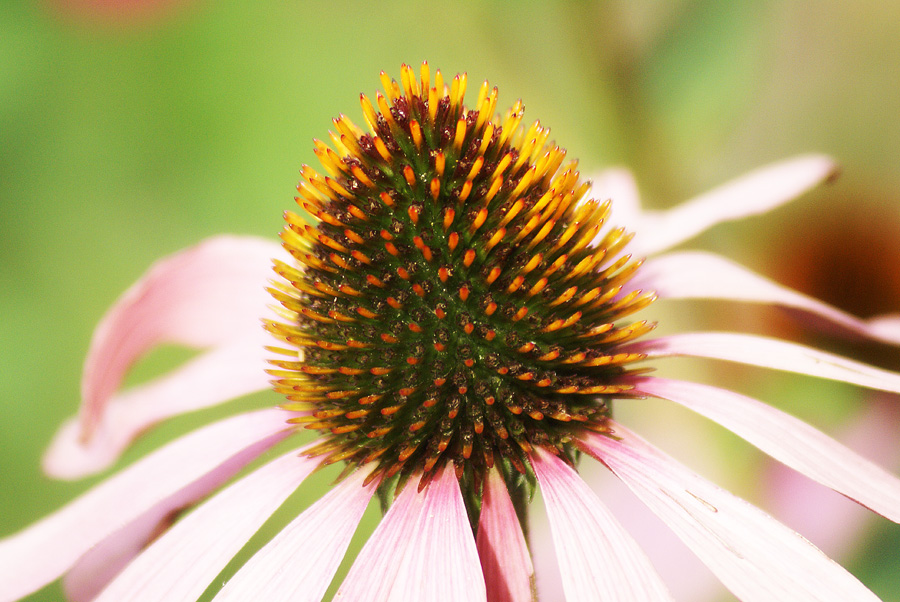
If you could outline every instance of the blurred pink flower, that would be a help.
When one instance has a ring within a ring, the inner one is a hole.
[[[173,13],[182,4],[187,4],[187,0],[48,0],[49,8],[58,14],[86,22],[105,22],[113,24],[127,25],[156,21]]]
[[[64,575],[67,594],[74,600],[195,600],[278,506],[324,461],[307,454],[316,443],[273,460],[202,501],[254,459],[297,431],[286,419],[306,417],[304,412],[265,408],[211,424],[166,445],[118,472],[57,512],[0,542],[0,602],[18,599]],[[45,458],[45,470],[58,477],[77,478],[109,467],[135,438],[161,420],[269,387],[263,365],[271,353],[257,320],[265,317],[265,286],[271,258],[284,255],[277,245],[251,237],[217,237],[159,262],[116,303],[97,328],[85,366],[80,416],[62,427]],[[530,552],[504,478],[493,468],[486,472],[477,527],[473,533],[457,474],[448,465],[437,468],[421,486],[403,488],[353,564],[335,600],[524,601],[535,599],[535,578]],[[746,502],[708,482],[611,418],[609,434],[579,429],[574,444],[617,476],[742,600],[878,600],[863,584],[798,534]],[[632,277],[635,288],[656,291],[661,300],[697,298],[778,305],[846,333],[900,345],[900,320],[888,317],[863,321],[764,278],[712,253],[668,251],[713,224],[762,213],[794,198],[834,173],[832,161],[822,156],[806,156],[771,165],[668,211],[641,212],[633,181],[625,171],[609,171],[596,178],[593,196],[615,200],[613,220],[635,230],[634,251],[651,257]],[[835,440],[779,410],[749,397],[708,385],[637,374],[626,376],[636,395],[622,402],[640,404],[642,395],[666,399],[712,419],[786,465],[897,523],[900,518],[900,481]],[[525,450],[545,501],[566,600],[671,600],[667,588],[641,549],[571,465],[538,443]],[[320,600],[334,576],[362,514],[382,476],[368,483],[365,464],[296,518],[248,561],[216,596],[214,600]],[[900,375],[808,347],[749,334],[702,332],[676,334],[626,343],[620,353],[642,354],[649,360],[686,356],[728,361],[837,380],[883,391],[900,392]],[[118,392],[124,374],[136,359],[164,341],[208,350],[172,373],[135,388]],[[194,505],[196,509],[173,523],[172,516]]]

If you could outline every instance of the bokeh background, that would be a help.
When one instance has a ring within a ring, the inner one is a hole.
[[[77,408],[81,364],[94,325],[113,300],[155,259],[223,231],[275,238],[284,208],[290,208],[301,163],[313,163],[312,138],[326,138],[331,119],[342,112],[361,122],[357,94],[375,92],[380,69],[398,76],[400,64],[427,61],[447,74],[468,71],[471,91],[485,78],[500,88],[500,106],[524,99],[527,119],[540,119],[589,173],[613,164],[633,169],[648,207],[664,208],[765,163],[809,150],[830,153],[844,166],[840,180],[767,217],[719,227],[687,246],[714,249],[863,316],[900,310],[900,8],[897,2],[656,0],[517,2],[490,1],[386,2],[247,0],[16,0],[0,3],[0,536],[12,533],[63,504],[98,480],[54,482],[40,475],[39,458],[56,427]],[[779,405],[832,433],[843,433],[892,471],[900,470],[898,399],[848,387],[747,369],[683,364],[672,368],[715,380]],[[782,477],[761,455],[717,428],[658,403],[621,411],[655,442],[705,475],[792,522],[787,503],[773,492]],[[831,552],[885,600],[900,600],[900,527],[849,508],[832,527],[809,537]],[[659,318],[683,328],[710,327],[772,332],[899,369],[898,349],[841,342],[795,326],[781,314],[751,308],[674,304],[659,308]],[[177,419],[145,439],[120,465],[216,414],[240,407],[277,403],[275,395],[265,393],[208,412]],[[164,350],[141,362],[131,380],[146,379],[186,358],[184,350]],[[730,600],[716,587],[672,586],[686,600]],[[27,599],[58,600],[61,590],[56,583]],[[841,534],[836,544],[817,540],[830,532]],[[814,500],[799,513],[809,515],[819,507]],[[544,557],[550,542],[535,543]]]

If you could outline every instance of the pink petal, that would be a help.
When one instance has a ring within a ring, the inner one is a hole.
[[[167,511],[161,507],[159,511],[146,513],[135,520],[125,528],[108,537],[88,550],[63,576],[63,589],[69,602],[92,602],[103,588],[114,578],[158,536],[160,532],[168,528],[180,509],[173,507]],[[183,506],[190,504],[192,500],[183,498],[176,502]]]
[[[805,539],[776,521],[757,508],[701,478],[620,425],[614,425],[616,438],[589,433],[585,433],[584,447],[623,480],[641,500],[665,521],[739,599],[745,602],[795,602],[799,600],[832,600],[877,601],[876,597],[856,579]]]
[[[671,600],[671,596],[643,552],[573,469],[558,458],[538,448],[531,461],[538,479],[546,505],[566,597],[571,602],[586,600],[618,602]]]
[[[846,498],[775,461],[771,461],[760,480],[765,486],[764,498],[773,515],[786,525],[801,533],[826,553],[837,559],[848,558],[864,538],[867,523],[874,518],[870,512]],[[865,403],[859,415],[854,415],[840,431],[840,441],[883,465],[895,466],[900,457],[900,441],[896,435],[900,430],[900,408],[893,397],[879,394]]]
[[[483,499],[476,540],[476,544],[486,584],[488,602],[527,602],[536,600],[534,573],[531,557],[516,513],[504,482],[498,471],[491,469],[485,482]]]
[[[196,600],[236,554],[271,515],[317,466],[317,461],[308,458],[295,450],[271,462],[228,487],[207,501],[177,523],[145,550],[110,583],[95,602],[124,602],[130,600],[164,600],[168,602]]]
[[[610,471],[597,463],[582,462],[579,466],[579,473],[591,489],[601,495],[603,503],[643,550],[675,600],[711,602],[725,600],[726,589],[716,577],[665,524],[662,520],[636,498],[632,491]],[[692,457],[697,453],[704,453],[704,468],[724,469],[728,462],[723,458],[710,457],[708,440],[702,437],[679,437],[679,451],[688,446],[687,454]],[[545,577],[544,566],[535,567],[540,576],[539,585],[544,586]],[[531,532],[533,539],[538,536],[536,521],[532,521]],[[856,505],[846,501],[867,514],[872,514]],[[677,425],[669,421],[670,426],[677,429]],[[560,596],[547,598],[553,600]]]
[[[413,546],[414,530],[420,514],[424,500],[424,495],[415,493],[415,484],[405,488],[393,503],[361,551],[335,596],[335,601],[340,600],[357,601],[370,600],[375,601],[388,600],[400,569],[400,564],[409,553],[409,548]]]
[[[900,319],[893,316],[884,316],[871,320],[862,320],[815,299],[792,290],[756,274],[737,264],[714,254],[701,252],[678,252],[648,260],[632,279],[633,289],[656,290],[660,298],[677,299],[695,298],[706,299],[716,299],[778,305],[807,314],[816,321],[821,322],[842,333],[865,337],[895,345],[900,344]]]
[[[0,563],[7,577],[0,580],[0,602],[15,600],[58,578],[94,546],[111,536],[128,537],[131,527],[163,522],[171,513],[196,501],[224,482],[255,457],[294,431],[284,423],[290,414],[281,410],[268,409],[230,418],[191,433],[157,450],[111,477],[53,514],[0,542]],[[141,529],[140,536],[146,536],[146,529]]]
[[[150,349],[162,343],[175,343],[197,348],[224,344],[260,328],[258,321],[270,300],[265,290],[266,280],[271,272],[271,259],[283,253],[276,243],[251,237],[219,236],[158,261],[146,274],[120,297],[100,322],[95,330],[84,368],[80,417],[84,437],[89,438],[101,420],[105,405],[119,386],[124,375],[133,362]],[[228,379],[228,370],[224,370],[222,378]]]
[[[262,600],[269,602],[320,602],[343,558],[352,537],[375,489],[374,484],[364,488],[362,483],[367,473],[358,471],[338,485],[288,525],[269,543],[252,557],[215,597],[215,602]]]
[[[900,374],[880,369],[836,355],[805,346],[771,338],[745,334],[714,332],[684,333],[642,341],[629,346],[622,351],[645,353],[648,359],[676,356],[699,357],[724,360],[845,382],[869,388],[900,393]]]
[[[900,341],[900,315],[894,314],[882,315],[869,318],[865,321],[869,327],[878,332],[881,336],[890,341]]]
[[[486,593],[478,556],[459,486],[451,467],[440,472],[423,492],[417,493],[415,479],[411,479],[359,554],[334,599],[356,602],[447,602],[454,601],[477,602],[486,600]]]
[[[113,396],[108,402],[90,438],[84,440],[79,417],[69,419],[57,432],[43,459],[43,468],[47,474],[56,478],[75,479],[98,472],[112,465],[136,438],[154,424],[183,413],[215,405],[224,401],[268,388],[270,377],[265,372],[265,358],[272,355],[264,349],[267,338],[261,328],[256,332],[234,343],[211,350],[164,376]]]
[[[636,233],[635,239],[630,245],[630,251],[638,255],[650,255],[666,250],[690,239],[718,223],[739,219],[767,212],[795,198],[829,178],[835,175],[837,167],[831,158],[820,155],[805,155],[765,166],[666,211],[643,212],[634,224],[624,224]]]
[[[820,483],[837,491],[895,522],[900,522],[900,480],[841,444],[802,421],[763,403],[736,393],[701,384],[657,378],[646,377],[635,380],[636,391],[678,403],[715,421],[781,462]]]

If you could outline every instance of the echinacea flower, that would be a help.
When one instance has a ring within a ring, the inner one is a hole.
[[[424,64],[419,78],[405,65],[399,83],[382,75],[386,94],[361,98],[368,134],[340,116],[329,146],[315,142],[326,177],[304,166],[297,199],[306,216],[288,212],[282,238],[289,257],[269,242],[237,237],[218,237],[161,262],[119,300],[98,327],[87,360],[80,417],[63,427],[46,458],[49,473],[72,478],[108,467],[135,437],[163,419],[264,388],[270,376],[287,401],[280,407],[238,415],[199,429],[145,456],[50,516],[0,542],[0,601],[16,600],[61,576],[74,600],[196,600],[269,516],[320,465],[338,463],[345,467],[337,484],[254,555],[220,590],[214,600],[320,600],[331,582],[365,507],[376,493],[388,509],[335,594],[335,600],[532,601],[535,577],[525,532],[529,499],[538,487],[545,501],[567,601],[672,599],[647,557],[576,471],[579,455],[591,456],[613,472],[686,543],[740,600],[876,600],[865,586],[796,533],[742,500],[706,481],[612,418],[611,407],[657,396],[687,407],[726,427],[787,465],[895,521],[900,520],[900,481],[814,428],[764,403],[714,386],[649,376],[648,369],[662,358],[682,355],[737,362],[835,379],[883,391],[900,392],[900,375],[785,341],[734,333],[683,333],[648,339],[652,322],[624,319],[659,299],[708,298],[780,305],[839,330],[894,344],[900,343],[900,322],[891,318],[863,321],[760,277],[721,257],[699,252],[661,253],[719,221],[760,213],[796,197],[834,172],[829,159],[809,155],[771,166],[665,213],[639,212],[632,184],[621,171],[602,175],[595,188],[606,201],[584,200],[590,188],[539,123],[523,129],[521,102],[495,120],[496,90],[484,84],[473,109],[464,107],[465,75],[447,84]],[[161,341],[210,349],[177,371],[135,389],[116,393],[131,362]],[[318,440],[268,463],[211,495],[256,457],[302,429],[318,431]],[[269,288],[278,304],[267,311],[262,297],[271,256],[280,279]],[[627,244],[647,262],[623,254]]]

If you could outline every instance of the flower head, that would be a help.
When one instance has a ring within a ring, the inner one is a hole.
[[[447,84],[423,64],[419,79],[404,65],[399,83],[382,75],[386,94],[361,98],[368,134],[343,117],[334,120],[333,147],[315,142],[325,177],[304,166],[297,201],[315,223],[289,211],[282,237],[288,256],[264,241],[223,236],[161,262],[118,302],[98,328],[87,361],[81,417],[62,428],[47,457],[47,470],[68,478],[96,471],[112,463],[136,436],[164,418],[267,387],[263,361],[285,401],[281,407],[244,414],[202,428],[153,452],[46,519],[0,542],[0,563],[15,576],[0,582],[0,601],[15,600],[64,574],[73,600],[195,600],[273,511],[321,464],[345,464],[339,484],[291,522],[236,573],[215,600],[322,600],[369,500],[378,491],[387,512],[350,569],[335,600],[533,601],[535,576],[524,530],[531,493],[539,486],[545,500],[567,600],[667,600],[671,596],[643,552],[576,472],[581,454],[598,459],[661,517],[741,600],[875,600],[863,585],[797,534],[678,463],[612,418],[611,407],[652,396],[676,402],[718,422],[792,468],[893,520],[900,521],[900,481],[805,423],[751,398],[712,386],[649,376],[646,369],[664,358],[685,355],[803,373],[900,393],[900,375],[789,342],[737,333],[681,333],[650,339],[651,322],[625,318],[659,299],[708,298],[780,305],[849,334],[900,344],[900,320],[888,317],[864,321],[782,287],[711,253],[660,253],[718,222],[763,212],[795,197],[834,172],[830,159],[812,155],[773,165],[663,214],[641,212],[630,176],[618,170],[599,175],[592,191],[538,123],[523,129],[521,102],[500,119],[494,118],[497,91],[484,84],[472,109],[464,105],[465,75]],[[180,370],[136,389],[115,393],[130,362],[161,340],[211,348]],[[254,458],[305,428],[319,432],[317,441],[274,460],[213,494]],[[268,288],[279,304],[265,311],[264,286],[271,256],[280,279]],[[645,264],[627,254],[628,247],[651,257]],[[171,517],[192,505],[199,507],[173,523]]]
[[[299,202],[319,222],[315,228],[291,212],[282,239],[302,269],[278,261],[276,269],[291,285],[272,290],[290,321],[268,323],[268,328],[291,347],[282,352],[293,359],[275,362],[276,389],[288,395],[287,409],[311,413],[296,420],[322,432],[324,441],[311,452],[323,455],[326,463],[344,461],[352,469],[373,465],[369,479],[421,475],[420,489],[443,467],[451,464],[465,486],[467,499],[476,499],[488,470],[498,470],[510,484],[521,474],[532,479],[529,455],[536,446],[572,460],[576,435],[584,430],[607,431],[608,400],[628,394],[628,365],[644,357],[639,353],[620,353],[621,346],[653,328],[645,321],[621,324],[620,319],[648,305],[654,294],[622,290],[640,263],[620,253],[630,238],[621,227],[600,235],[611,204],[582,199],[590,186],[579,179],[575,163],[564,164],[565,150],[546,142],[549,132],[537,123],[521,129],[522,106],[520,101],[498,122],[493,116],[498,91],[483,84],[474,109],[462,104],[467,78],[458,75],[444,92],[439,71],[433,88],[427,64],[423,66],[421,87],[411,69],[404,66],[401,85],[386,79],[387,97],[377,94],[378,110],[362,95],[363,110],[373,134],[364,134],[344,116],[336,120],[338,154],[317,141],[317,152],[330,177],[304,167]]]

